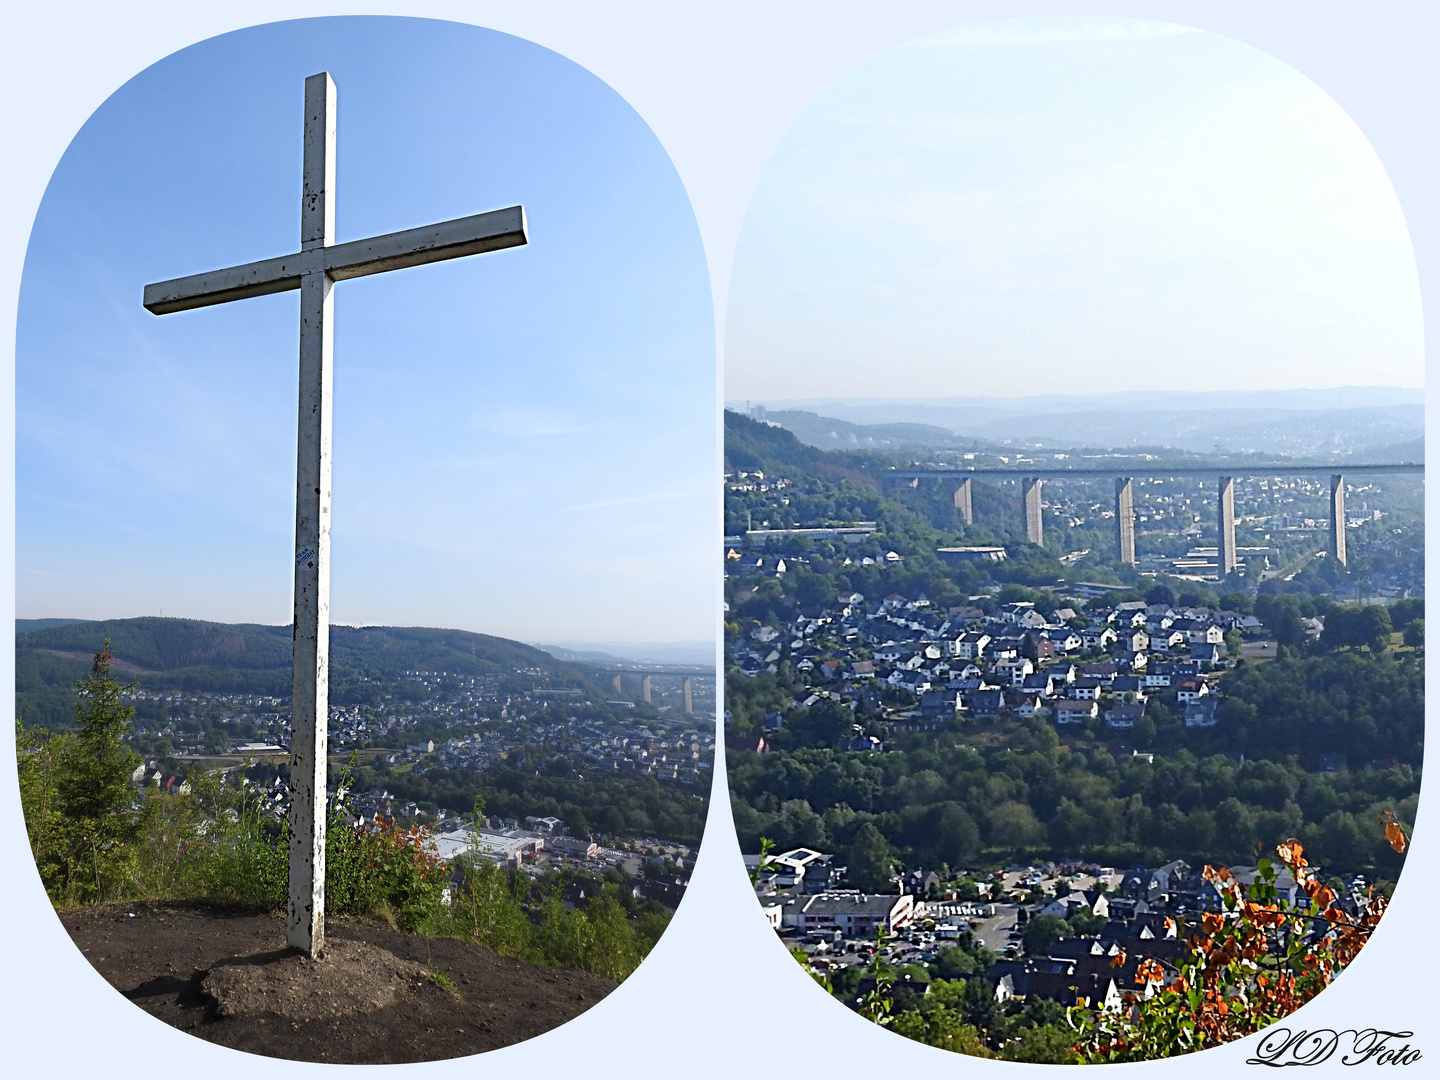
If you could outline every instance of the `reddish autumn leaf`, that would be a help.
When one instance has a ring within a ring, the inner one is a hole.
[[[1395,852],[1402,853],[1406,850],[1407,840],[1402,827],[1396,822],[1392,820],[1385,823],[1385,838]]]
[[[1277,846],[1277,854],[1287,867],[1291,868],[1308,866],[1308,862],[1304,857],[1304,848],[1298,840],[1292,838]]]

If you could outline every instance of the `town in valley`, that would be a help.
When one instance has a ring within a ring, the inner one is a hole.
[[[756,894],[768,922],[817,979],[856,1011],[874,1008],[878,971],[889,971],[888,1022],[944,1004],[973,1026],[989,1052],[1066,1053],[1065,1010],[1115,1008],[1152,989],[1136,971],[1174,971],[1188,954],[1187,929],[1223,899],[1203,868],[1224,866],[1247,887],[1273,874],[1275,845],[1299,837],[1318,872],[1349,905],[1394,886],[1403,859],[1386,841],[1386,821],[1414,821],[1423,741],[1423,480],[1417,467],[1360,469],[1356,455],[1298,458],[1216,455],[1156,447],[1105,450],[1059,444],[896,446],[892,435],[809,415],[789,429],[794,412],[727,412],[725,579],[726,741],[732,808]],[[1283,866],[1271,886],[1290,904],[1306,901]]]

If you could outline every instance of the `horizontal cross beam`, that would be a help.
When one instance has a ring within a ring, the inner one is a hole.
[[[284,256],[146,285],[142,305],[153,314],[160,315],[299,288],[304,274],[322,271],[332,280],[342,280],[527,244],[526,222],[523,207],[516,206],[444,222],[327,247],[318,247]]]

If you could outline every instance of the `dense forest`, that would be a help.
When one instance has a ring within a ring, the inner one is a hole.
[[[700,844],[708,803],[708,792],[677,784],[662,784],[654,778],[593,776],[575,772],[576,764],[538,752],[531,758],[523,754],[505,768],[481,773],[432,767],[419,774],[412,771],[390,771],[382,761],[356,770],[355,785],[359,791],[381,786],[399,799],[412,800],[432,814],[439,808],[461,809],[473,806],[477,797],[483,798],[487,814],[520,819],[530,815],[559,817],[574,835],[597,834],[616,838],[638,836],[660,837],[694,847]]]
[[[728,768],[736,826],[744,850],[758,850],[761,835],[769,838],[782,850],[799,845],[843,853],[856,887],[876,888],[888,880],[885,865],[958,868],[1005,864],[1028,857],[1082,858],[1113,865],[1155,864],[1181,857],[1195,865],[1253,863],[1255,852],[1296,835],[1329,871],[1340,874],[1366,873],[1394,880],[1401,861],[1386,845],[1379,814],[1387,807],[1411,824],[1418,796],[1419,770],[1406,764],[1316,774],[1295,762],[1196,755],[1188,751],[1153,759],[1113,756],[1102,747],[1085,752],[1065,747],[1045,721],[1032,721],[1010,748],[987,754],[955,737],[936,739],[934,745],[904,753],[848,753],[822,749],[729,755]]]

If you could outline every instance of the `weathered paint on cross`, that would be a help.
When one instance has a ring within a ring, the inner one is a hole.
[[[334,244],[336,89],[327,72],[306,79],[300,250],[292,254],[145,286],[143,306],[158,315],[287,290],[300,290],[299,377],[296,516],[295,521],[289,880],[286,942],[316,957],[324,948],[326,773],[328,741],[328,663],[333,311],[332,288],[335,281],[527,244],[525,214],[519,206],[338,245]]]

